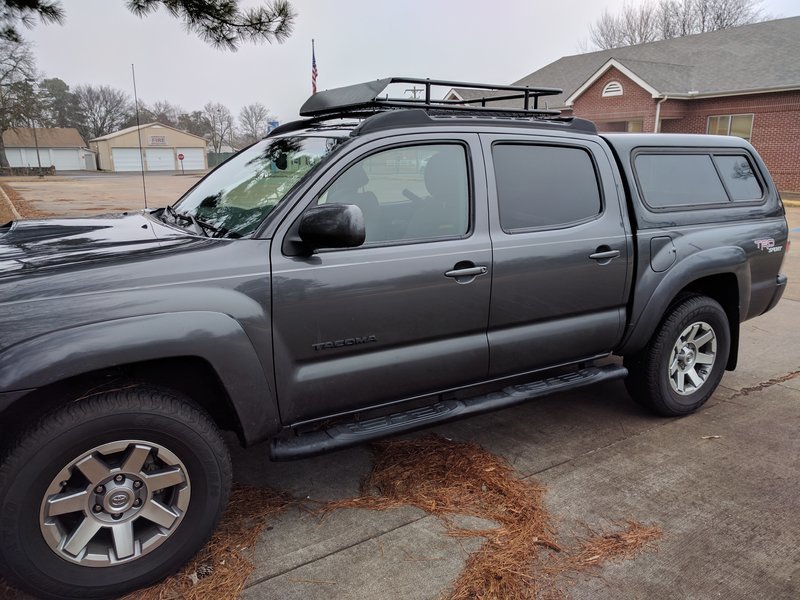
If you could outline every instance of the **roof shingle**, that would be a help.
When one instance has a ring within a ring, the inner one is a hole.
[[[25,148],[34,148],[37,144],[41,148],[86,148],[87,146],[77,129],[73,128],[36,128],[35,136],[32,128],[19,127],[6,130],[3,134],[4,146],[8,148],[20,147]]]
[[[564,89],[562,94],[541,99],[551,108],[563,107],[567,99],[600,68],[613,58],[624,65],[662,94],[685,95],[690,91],[705,95],[776,89],[800,88],[800,17],[792,17],[666,40],[564,57],[516,81],[513,85],[549,86]]]

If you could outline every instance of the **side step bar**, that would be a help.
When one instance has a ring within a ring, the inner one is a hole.
[[[369,441],[406,432],[455,419],[487,412],[511,406],[536,398],[558,392],[571,390],[607,380],[623,378],[629,373],[622,365],[608,365],[601,367],[591,367],[566,374],[519,385],[510,386],[500,391],[461,400],[446,400],[430,405],[366,420],[340,423],[329,428],[284,438],[274,438],[271,443],[271,456],[273,460],[279,461],[303,458],[353,446]]]

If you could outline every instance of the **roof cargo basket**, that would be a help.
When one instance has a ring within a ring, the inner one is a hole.
[[[545,117],[560,115],[558,110],[539,109],[539,97],[563,93],[561,89],[551,88],[474,83],[442,80],[397,77],[391,77],[373,81],[319,92],[308,99],[300,109],[300,115],[308,117],[340,116],[347,113],[370,111],[376,112],[390,109],[407,108],[435,109],[457,112],[463,111],[476,112],[496,112],[500,110],[504,113]],[[394,98],[382,93],[388,86],[397,83],[423,86],[424,98]],[[457,88],[472,91],[479,90],[487,93],[466,99],[436,99],[432,97],[431,87]],[[495,105],[491,103],[510,100],[522,100],[522,108],[517,108]]]

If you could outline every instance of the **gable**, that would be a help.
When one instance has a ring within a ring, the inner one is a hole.
[[[574,98],[571,106],[582,112],[588,111],[593,114],[599,111],[605,112],[629,109],[635,106],[650,106],[654,101],[652,93],[621,71],[612,66],[578,94],[574,94]],[[613,89],[618,86],[620,93],[603,94],[604,90]]]
[[[565,104],[571,107],[579,97],[590,89],[595,88],[598,82],[603,82],[603,87],[608,83],[612,81],[625,79],[629,85],[633,85],[648,93],[653,98],[658,98],[661,94],[658,90],[622,63],[612,58],[597,70],[580,86],[566,99]],[[625,84],[621,81],[619,82],[623,84],[623,94],[618,94],[618,96],[624,95],[624,90]]]

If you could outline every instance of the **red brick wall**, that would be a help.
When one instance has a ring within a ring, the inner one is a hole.
[[[661,107],[661,131],[665,133],[706,133],[707,118],[711,115],[754,114],[753,131],[751,141],[767,165],[779,189],[785,191],[800,191],[800,91],[684,100],[666,100]],[[576,99],[573,109],[574,116],[594,120],[601,132],[617,128],[609,123],[638,119],[642,119],[644,132],[654,132],[657,100],[652,98],[650,94],[616,69],[611,68]],[[623,84],[624,96],[603,98],[601,94],[604,86],[613,79]]]
[[[586,118],[595,121],[599,131],[608,131],[616,128],[604,125],[608,123],[642,119],[644,132],[653,132],[655,123],[655,101],[650,94],[633,81],[616,69],[612,67],[577,98],[573,107],[574,116]],[[602,97],[602,90],[609,81],[619,81],[623,87],[623,96]]]

